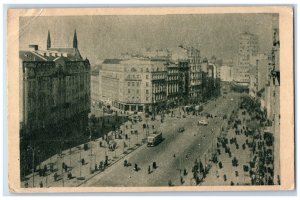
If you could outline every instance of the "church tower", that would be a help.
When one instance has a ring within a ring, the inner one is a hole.
[[[51,41],[50,32],[48,29],[47,43],[47,49],[48,51],[51,47]]]
[[[73,44],[73,48],[77,48],[76,49],[78,48],[78,43],[77,39],[76,28],[74,32]]]

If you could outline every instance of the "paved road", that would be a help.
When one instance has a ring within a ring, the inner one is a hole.
[[[203,163],[209,159],[209,152],[214,146],[216,139],[220,132],[223,121],[221,117],[225,114],[230,114],[237,104],[238,98],[238,94],[228,94],[226,98],[221,97],[208,103],[205,107],[203,112],[207,112],[212,114],[215,118],[207,120],[209,121],[208,126],[198,126],[197,121],[201,118],[194,116],[187,116],[187,118],[173,118],[167,117],[164,123],[158,128],[163,131],[164,141],[155,147],[150,147],[144,146],[126,157],[122,160],[109,168],[89,181],[84,186],[167,186],[170,179],[174,185],[180,185],[180,173],[179,169],[187,169],[189,174],[194,163],[195,159],[201,159]],[[154,160],[157,164],[159,168],[152,170],[151,174],[148,174],[148,167]],[[133,165],[130,167],[124,167],[122,162],[126,159]],[[136,162],[140,168],[139,172],[134,171],[133,167]],[[177,129],[183,126],[186,130],[182,133],[178,133]],[[185,180],[186,184],[192,180]]]

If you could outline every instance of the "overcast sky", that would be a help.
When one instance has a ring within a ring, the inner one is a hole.
[[[52,46],[72,46],[73,35],[76,28],[77,32],[79,49],[83,57],[87,57],[92,64],[98,64],[102,59],[109,58],[114,58],[124,52],[138,52],[140,48],[149,47],[158,49],[162,48],[175,47],[181,44],[186,45],[191,45],[200,49],[202,57],[210,57],[214,55],[218,58],[235,58],[238,48],[238,35],[242,32],[247,31],[258,35],[259,40],[260,52],[264,53],[271,50],[272,36],[272,14],[213,14],[209,15],[173,15],[151,16],[101,16],[57,17],[24,17],[20,18],[20,49],[26,49],[29,44],[37,44],[41,50],[46,48],[47,35],[48,29],[51,34]]]

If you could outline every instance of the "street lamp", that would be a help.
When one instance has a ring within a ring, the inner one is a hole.
[[[33,188],[34,186],[34,177],[35,169],[34,171],[35,167],[35,151],[38,151],[39,153],[39,149],[37,147],[33,147],[29,145],[28,144],[27,151],[31,150],[29,151],[32,151],[32,167],[33,181]]]

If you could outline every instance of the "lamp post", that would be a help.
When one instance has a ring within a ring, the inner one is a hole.
[[[37,150],[39,152],[38,148],[30,146],[31,145],[28,145],[27,150],[28,152],[29,150],[32,151],[32,167],[33,181],[33,188],[34,186],[34,177],[35,169],[34,171],[35,167],[35,151]]]

